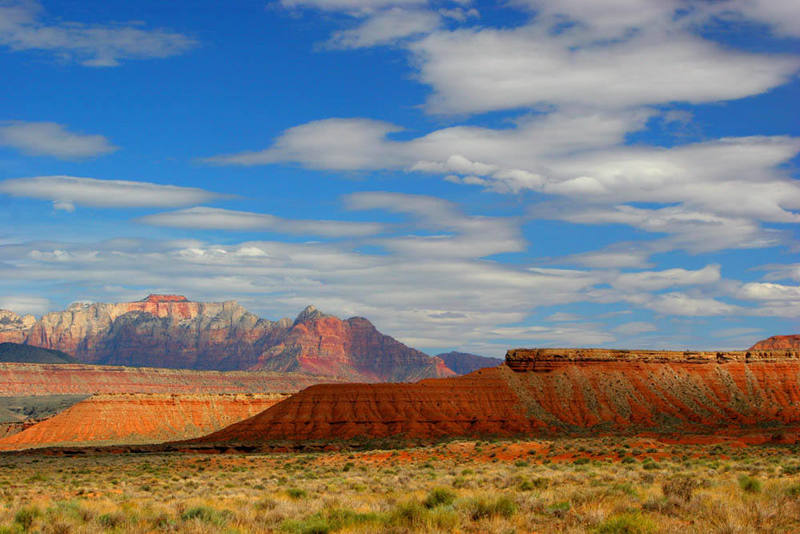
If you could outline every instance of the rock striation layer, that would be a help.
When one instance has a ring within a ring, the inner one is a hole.
[[[209,433],[256,414],[281,401],[285,396],[280,394],[258,395],[245,394],[227,395],[123,394],[109,395],[95,395],[80,402],[60,413],[0,440],[0,450],[16,450],[36,447],[106,445],[157,443],[165,441],[190,438]]]
[[[282,373],[259,371],[202,371],[153,368],[87,365],[81,364],[40,364],[0,363],[0,397],[27,395],[90,395],[100,393],[290,393],[314,384],[325,382],[339,382],[337,378],[316,376],[294,373]]]
[[[82,363],[215,370],[266,370],[334,375],[360,381],[403,381],[454,375],[441,360],[410,348],[378,331],[368,320],[358,317],[342,320],[308,307],[293,321],[286,319],[274,322],[257,317],[234,301],[214,303],[192,302],[179,295],[151,295],[141,301],[122,303],[75,303],[65,311],[48,313],[37,321],[10,315],[6,319],[6,336],[34,346],[60,350],[74,356]]]
[[[346,384],[312,386],[262,413],[203,438],[196,443],[240,442],[249,443],[400,436],[414,438],[458,436],[637,431],[672,432],[711,432],[721,428],[767,427],[772,429],[800,425],[800,352],[794,350],[719,352],[613,351],[602,349],[516,349],[508,352],[505,365],[454,378],[426,380],[413,384]]]
[[[753,345],[749,350],[780,349],[793,349],[800,350],[800,334],[794,335],[786,335],[774,336],[760,341]]]

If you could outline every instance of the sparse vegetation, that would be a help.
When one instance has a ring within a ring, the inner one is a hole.
[[[476,442],[460,440],[428,447],[340,452],[249,454],[100,454],[66,457],[0,455],[0,533],[91,534],[107,532],[238,533],[279,533],[294,534],[400,532],[418,533],[437,532],[581,532],[609,534],[800,531],[800,471],[796,470],[798,446],[766,445],[735,449],[701,445],[661,445],[653,440],[618,437],[542,441],[500,440]],[[588,462],[574,462],[575,458],[591,458]]]

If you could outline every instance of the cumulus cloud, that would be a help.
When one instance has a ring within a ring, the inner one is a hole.
[[[92,25],[69,21],[48,23],[43,7],[35,0],[11,0],[0,3],[0,44],[14,51],[33,50],[51,52],[61,59],[74,60],[85,66],[98,67],[118,66],[122,60],[135,59],[163,58],[184,53],[198,44],[192,39],[179,33],[163,29],[145,29],[136,24],[120,24]]]
[[[311,235],[332,237],[365,236],[380,233],[384,228],[382,224],[325,220],[299,220],[287,219],[268,214],[239,211],[207,207],[193,207],[187,209],[144,216],[139,221],[149,225],[196,229],[245,230],[270,231],[289,234]]]
[[[731,315],[743,312],[741,307],[723,302],[713,298],[701,296],[694,296],[679,292],[672,292],[653,296],[642,297],[641,306],[659,313],[667,315],[686,316],[703,316]],[[631,298],[634,302],[640,298]]]
[[[69,131],[62,125],[51,122],[36,122],[8,121],[0,123],[0,145],[12,147],[28,154],[50,156],[65,159],[76,159],[93,157],[103,155],[117,150],[106,137],[99,135],[82,134]]]
[[[37,177],[11,179],[0,182],[0,192],[11,196],[31,198],[53,202],[55,208],[70,211],[74,210],[76,205],[107,208],[124,207],[175,207],[200,203],[220,197],[221,195],[200,189],[143,182],[116,180],[104,180],[67,176],[41,176]]]
[[[709,265],[699,270],[689,270],[681,268],[677,268],[658,271],[644,271],[620,274],[610,284],[619,289],[629,291],[655,291],[677,286],[710,284],[721,280],[720,265]]]

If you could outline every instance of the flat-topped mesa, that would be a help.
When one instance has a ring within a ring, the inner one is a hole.
[[[593,348],[549,348],[527,349],[517,348],[506,352],[506,366],[517,372],[547,372],[567,364],[581,364],[621,362],[630,363],[682,363],[715,364],[731,362],[775,362],[800,359],[800,349],[773,349],[738,351],[668,351],[646,350],[624,350]]]
[[[146,302],[158,304],[158,303],[177,302],[190,302],[186,297],[181,295],[167,294],[151,294],[141,301]]]

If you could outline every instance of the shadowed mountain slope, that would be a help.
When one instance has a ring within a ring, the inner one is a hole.
[[[52,364],[67,363],[75,363],[78,361],[71,356],[61,351],[36,347],[17,343],[5,342],[0,344],[0,362],[35,363],[48,363]]]
[[[497,358],[493,358],[467,353],[454,351],[446,353],[438,354],[437,357],[441,359],[448,368],[460,375],[464,375],[483,368],[494,367],[502,364],[504,360]]]

